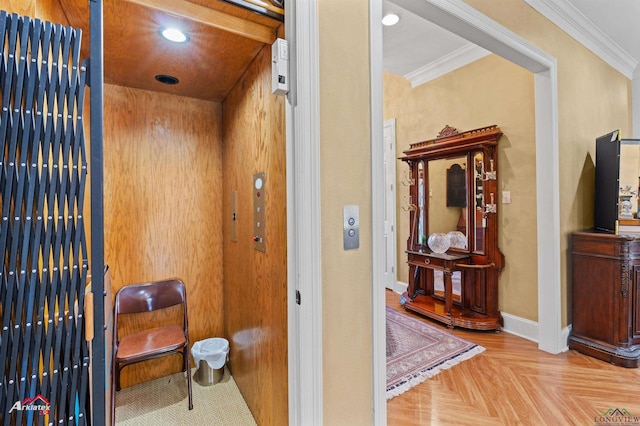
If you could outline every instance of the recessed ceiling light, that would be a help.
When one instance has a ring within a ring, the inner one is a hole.
[[[392,13],[388,13],[390,14],[385,15],[382,20],[382,24],[386,26],[390,26],[394,25],[398,23],[400,19],[398,15]]]
[[[176,77],[168,75],[164,75],[160,74],[161,75],[156,75],[155,78],[158,82],[169,85],[174,85],[179,83],[179,81]]]
[[[175,28],[166,28],[161,31],[162,36],[168,40],[178,43],[186,42],[188,39],[187,35],[180,30]]]

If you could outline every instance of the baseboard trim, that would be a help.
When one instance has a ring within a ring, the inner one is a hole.
[[[560,339],[561,337],[561,342],[563,342],[563,346],[561,348],[561,352],[565,352],[569,350],[568,344],[572,329],[572,325],[570,323],[568,326],[563,328],[561,331]]]
[[[533,321],[503,312],[502,314],[504,321],[503,331],[510,333],[534,342],[539,343],[539,326],[538,322]],[[571,324],[569,326],[562,328],[560,332],[561,336],[560,337],[562,344],[560,348],[560,353],[568,351],[568,340],[571,330]]]
[[[507,332],[537,343],[538,341],[538,323],[530,320],[502,312],[504,322],[503,331]]]
[[[394,286],[393,291],[397,293],[401,294],[407,291],[408,287],[408,285],[409,284],[398,281],[397,281]]]
[[[515,335],[534,342],[539,343],[538,334],[539,330],[539,326],[538,322],[533,321],[506,313],[502,312],[504,322],[503,331],[507,333]],[[564,352],[568,350],[568,340],[571,330],[571,324],[561,330],[561,340],[563,343],[560,352]],[[394,287],[394,291],[399,294],[401,294],[407,290],[409,284],[398,281]]]

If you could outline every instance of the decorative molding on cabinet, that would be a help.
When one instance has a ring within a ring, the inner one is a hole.
[[[538,322],[533,321],[510,314],[502,312],[502,316],[504,321],[504,325],[502,331],[538,343],[539,341],[538,337],[539,327]],[[394,291],[400,295],[407,290],[409,284],[399,281],[397,281]],[[571,324],[561,330],[561,341],[567,342],[571,331]],[[562,347],[561,347],[559,352],[564,352],[568,350],[568,346],[566,344]]]

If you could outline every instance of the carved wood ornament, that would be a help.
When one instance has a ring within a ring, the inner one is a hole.
[[[458,130],[455,128],[448,126],[450,125],[445,125],[445,126],[440,132],[437,136],[438,139],[459,134]]]

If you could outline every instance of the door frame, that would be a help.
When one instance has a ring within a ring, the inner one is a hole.
[[[394,0],[396,4],[534,73],[536,161],[538,285],[538,348],[549,353],[558,353],[566,350],[566,335],[562,334],[561,319],[561,293],[560,236],[558,98],[557,62],[554,57],[539,49],[511,31],[460,0]],[[377,388],[384,389],[384,382],[379,378],[386,367],[384,344],[377,346],[374,339],[373,357],[375,369],[380,370],[374,373],[374,413],[387,412],[381,408],[387,401],[381,401],[376,392]],[[382,56],[371,55],[371,88],[372,110],[382,111],[382,85],[377,76],[378,70],[382,69]],[[383,32],[379,19],[372,13],[370,17],[371,39],[373,45],[381,36],[372,34]],[[379,307],[374,298],[373,315],[374,328],[385,317],[384,308]],[[375,127],[376,122],[372,119],[372,151],[380,148],[374,139],[381,131]],[[371,0],[371,8],[382,9],[382,0]],[[375,424],[386,424],[386,415],[374,418]],[[374,208],[380,195],[373,191],[372,195]],[[376,233],[377,225],[374,221],[372,232]],[[378,156],[372,152],[372,161]]]
[[[396,4],[530,71],[534,74],[536,159],[537,236],[538,276],[538,348],[549,353],[559,353],[566,350],[567,344],[561,325],[561,267],[560,262],[561,245],[559,188],[558,84],[556,58],[533,45],[515,33],[460,0],[393,0]],[[377,3],[382,0],[370,0]]]
[[[286,105],[287,237],[288,375],[289,425],[323,425],[322,312],[320,181],[319,52],[319,34],[317,10],[317,0],[294,0],[287,2],[287,18],[285,22],[285,32],[289,47],[289,89]]]
[[[385,237],[385,272],[384,283],[386,288],[397,292],[399,289],[397,278],[397,249],[396,208],[397,201],[396,199],[397,177],[396,163],[395,159],[396,155],[396,120],[393,118],[383,122],[383,156],[387,151],[387,142],[384,138],[384,133],[387,128],[391,129],[393,139],[391,148],[393,161],[384,167],[384,177],[389,172],[388,168],[391,168],[393,179],[390,186],[385,177],[382,187],[385,195],[384,200],[384,208],[385,216],[391,224],[391,230],[390,235],[393,243],[391,252],[389,255],[389,237]],[[390,255],[392,260],[391,265],[387,264]],[[393,203],[390,210],[388,204],[390,201]],[[389,265],[391,269],[391,273],[388,272]]]
[[[91,417],[92,424],[100,426],[105,424],[107,419],[111,421],[112,409],[110,405],[111,379],[111,359],[106,359],[107,353],[105,342],[111,337],[106,335],[105,323],[109,322],[111,312],[105,312],[105,298],[109,294],[105,293],[104,224],[104,103],[103,6],[102,1],[91,1],[89,5],[90,10],[89,23],[90,50],[88,66],[88,83],[90,99],[90,155],[89,164],[90,172],[91,258],[91,291],[94,295],[93,338],[91,342],[91,389],[93,397],[91,403],[92,410]],[[99,398],[102,392],[106,393],[104,398]]]
[[[322,424],[322,309],[320,241],[319,189],[319,155],[319,60],[317,0],[295,0],[288,3],[290,20],[287,29],[290,46],[293,79],[287,107],[287,177],[289,236],[289,275],[289,406],[291,424]],[[534,73],[535,97],[537,225],[538,263],[538,315],[539,349],[558,354],[566,348],[561,327],[561,296],[559,172],[558,105],[558,83],[556,59],[460,0],[394,0],[401,6]],[[386,425],[384,307],[384,295],[381,261],[384,257],[383,213],[383,195],[372,190],[372,254],[373,402],[374,425]],[[370,0],[371,170],[378,169],[383,161],[382,142],[383,123],[382,104],[382,0]],[[372,188],[379,188],[382,177],[372,172]],[[300,291],[304,299],[301,305],[295,303],[295,291]],[[311,251],[315,256],[301,256]]]

